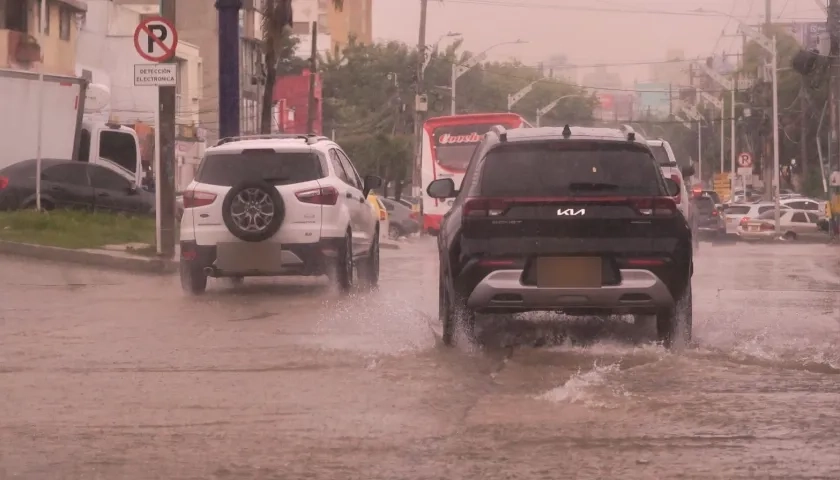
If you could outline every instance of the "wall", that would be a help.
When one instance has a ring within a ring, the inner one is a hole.
[[[124,123],[132,123],[138,121],[153,122],[157,102],[156,87],[134,87],[134,65],[150,63],[138,55],[134,47],[133,34],[140,20],[140,14],[133,10],[113,3],[108,0],[90,0],[85,24],[80,34],[77,61],[80,67],[91,69],[95,74],[100,71],[107,80],[99,81],[95,76],[94,83],[106,83],[112,93],[109,108],[112,119]],[[185,41],[179,40],[176,57],[181,61],[179,68],[179,97],[176,122],[182,124],[198,124],[200,120],[200,103],[202,91],[201,70],[202,60],[197,47]]]
[[[321,107],[322,91],[321,75],[316,75],[316,82],[315,97],[318,105],[314,127],[314,132],[307,132],[308,104],[308,99],[310,76],[308,69],[304,71],[300,76],[286,76],[278,78],[274,90],[274,101],[282,104],[278,110],[276,119],[278,123],[283,125],[285,133],[322,133],[322,111]],[[294,110],[294,119],[289,121],[289,110]]]
[[[41,55],[44,73],[64,75],[74,75],[76,48],[78,35],[80,14],[85,11],[85,4],[72,0],[48,0],[48,8],[45,38],[39,42],[41,49]],[[37,64],[27,64],[18,62],[14,57],[15,47],[20,39],[20,35],[7,29],[0,29],[0,68],[9,68],[27,70],[33,70]],[[27,33],[38,40],[39,36],[40,13],[39,4],[32,3],[28,9],[27,28]],[[23,0],[7,0],[10,2]]]

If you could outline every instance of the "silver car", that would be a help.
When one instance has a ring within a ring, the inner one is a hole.
[[[780,214],[781,237],[789,240],[804,239],[828,239],[827,232],[820,227],[821,217],[812,211],[785,209]],[[739,237],[745,240],[769,240],[776,237],[775,224],[775,210],[768,210],[754,219],[745,219],[737,226]]]

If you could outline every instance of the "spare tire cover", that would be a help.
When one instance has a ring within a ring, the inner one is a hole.
[[[222,209],[222,218],[229,231],[235,236],[243,241],[254,242],[264,241],[272,237],[281,227],[285,213],[284,202],[276,187],[262,180],[243,182],[232,187],[223,200]]]

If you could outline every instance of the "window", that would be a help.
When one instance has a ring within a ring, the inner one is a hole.
[[[350,179],[350,183],[354,186],[360,190],[363,190],[363,183],[349,158],[341,151],[337,151],[340,160],[347,174]]]
[[[819,210],[819,205],[815,202],[808,201],[799,202],[803,205],[800,208],[804,210],[815,211]]]
[[[45,22],[43,27],[44,31],[43,32],[45,36],[49,36],[50,30],[51,11],[48,5],[45,17]],[[41,14],[40,7],[41,3],[39,2],[36,8],[35,12],[37,16],[37,23],[40,31],[41,25]]]
[[[42,180],[51,182],[68,184],[78,186],[90,186],[85,163],[77,163],[75,164],[61,164],[46,168],[42,174]]]
[[[91,183],[95,189],[101,189],[117,191],[127,191],[131,184],[129,181],[118,174],[98,165],[88,165]]]
[[[279,153],[272,149],[250,149],[237,153],[212,153],[205,156],[195,177],[196,182],[220,186],[232,186],[247,180],[264,180],[276,185],[284,185],[304,182],[323,178],[320,160],[317,155],[309,152],[285,152]]]
[[[775,211],[773,210],[772,210],[764,212],[757,217],[760,220],[774,220],[775,218]],[[784,212],[783,212],[781,213],[780,214],[780,218],[784,216]]]
[[[318,30],[319,34],[329,34],[329,30],[328,15],[326,14],[318,14]]]
[[[660,145],[658,146],[650,146],[651,151],[654,155],[654,157],[659,165],[670,165],[672,162],[664,145]]]
[[[792,219],[791,221],[795,223],[808,223],[808,220],[804,212],[797,212],[793,214]]]
[[[132,173],[136,173],[137,167],[137,146],[134,137],[130,134],[125,132],[110,130],[103,130],[100,134],[99,156],[115,163]]]
[[[761,206],[763,207],[759,207],[758,212],[760,214],[764,213],[768,211],[771,211],[775,209],[775,206]]]
[[[729,206],[725,208],[725,215],[745,215],[749,212],[750,208],[749,206],[742,206]]]
[[[310,34],[310,24],[307,22],[293,22],[292,29],[292,33],[295,35],[306,35]]]
[[[61,40],[70,41],[71,23],[71,18],[72,14],[70,10],[62,5],[59,10],[59,36]]]
[[[344,168],[335,149],[330,149],[330,162],[332,166],[335,173],[341,180],[349,185],[352,185],[348,174],[346,173]]]
[[[809,221],[809,223],[818,223],[819,221],[820,220],[818,215],[809,212],[809,213],[806,214]]]
[[[596,196],[611,195],[634,196],[658,196],[664,193],[660,172],[649,151],[633,144],[621,142],[593,142],[582,140],[567,142],[536,142],[516,144],[502,144],[489,151],[485,158],[483,170],[480,174],[480,193],[484,196]]]

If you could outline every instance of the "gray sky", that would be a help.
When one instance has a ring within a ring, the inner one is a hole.
[[[736,22],[721,15],[705,15],[691,12],[699,8],[723,12],[753,23],[763,21],[765,0],[448,0],[429,0],[427,43],[432,44],[448,31],[463,33],[465,49],[479,51],[496,43],[521,39],[530,42],[524,45],[503,46],[494,49],[491,58],[502,59],[515,57],[527,64],[535,64],[554,54],[565,54],[571,63],[582,65],[660,61],[664,59],[667,48],[682,49],[688,57],[708,56],[714,51],[736,52],[740,50],[740,38],[721,37],[722,30],[731,35],[736,32]],[[378,40],[397,40],[416,45],[419,20],[419,0],[374,0],[374,38]],[[773,0],[773,21],[824,21],[825,17],[813,0]],[[609,68],[620,74],[625,85],[648,79],[649,65],[623,65]],[[674,14],[652,13],[653,11],[678,13]]]

